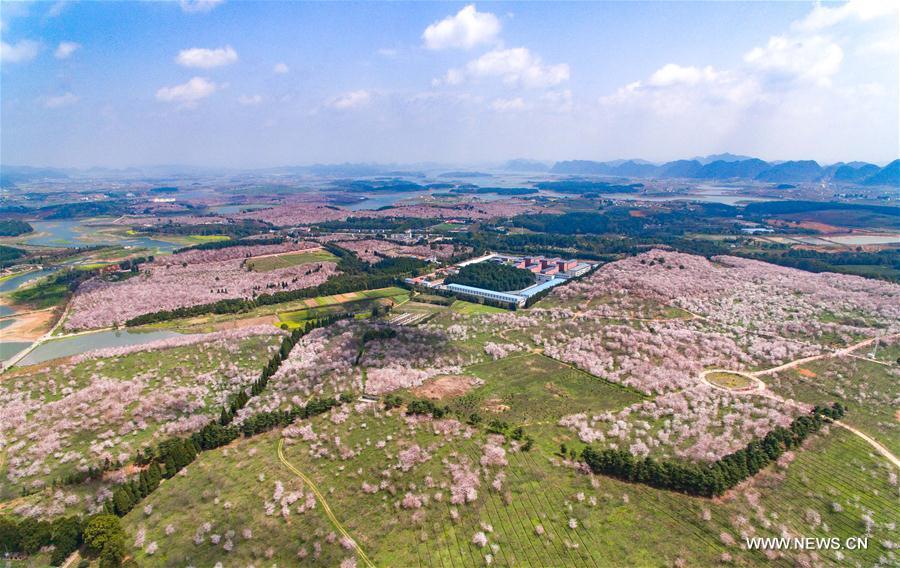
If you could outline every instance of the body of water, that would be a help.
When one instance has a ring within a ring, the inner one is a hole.
[[[37,221],[31,223],[37,233],[46,233],[27,238],[23,242],[28,244],[52,247],[67,247],[71,248],[100,245],[112,245],[131,246],[170,252],[181,246],[176,244],[137,235],[114,236],[101,233],[99,227],[88,224],[88,220],[61,220],[59,221]]]
[[[102,348],[131,346],[181,335],[171,331],[134,332],[127,330],[115,330],[113,331],[104,331],[48,341],[40,345],[19,362],[20,366],[30,365],[44,362],[55,358],[66,357]],[[16,350],[13,354],[28,345],[28,343]]]
[[[350,210],[373,210],[388,206],[393,206],[402,201],[431,196],[437,194],[449,193],[448,189],[438,189],[421,191],[374,193],[359,194],[360,197],[365,197],[365,200],[350,204],[341,205],[341,207]],[[500,199],[507,199],[510,197],[496,194],[477,194],[478,199],[485,201],[492,201]],[[462,197],[467,194],[452,194]]]
[[[30,345],[30,342],[16,342],[0,341],[0,361],[6,361]]]
[[[31,281],[48,275],[54,272],[54,269],[41,269],[43,270],[34,271],[18,275],[0,282],[0,293],[12,291],[24,284]]]
[[[765,201],[771,201],[774,199],[747,196],[743,195],[714,193],[696,193],[665,195],[648,195],[625,193],[601,193],[601,197],[606,198],[622,200],[641,201],[660,202],[675,201],[695,201],[713,203],[719,203],[729,205],[736,205],[744,202]]]
[[[271,207],[274,205],[257,203],[255,204],[246,204],[226,205],[222,205],[209,207],[209,210],[221,214],[226,214],[224,215],[239,213],[245,210],[253,210]]]

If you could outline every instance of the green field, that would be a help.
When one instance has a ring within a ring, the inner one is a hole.
[[[598,413],[609,410],[618,410],[643,399],[641,395],[623,387],[618,386],[540,354],[526,353],[467,367],[466,372],[485,380],[485,385],[472,392],[492,407],[505,406],[510,409],[495,414],[498,418],[519,424],[534,424],[555,425],[561,416],[583,412]],[[486,410],[485,417],[492,417],[492,413]]]
[[[714,384],[730,389],[743,389],[755,384],[748,378],[739,374],[727,372],[714,372],[706,375],[707,380]]]
[[[336,262],[338,258],[329,252],[323,249],[304,252],[290,253],[260,257],[249,259],[245,262],[245,266],[251,270],[257,272],[263,272],[295,266],[309,263],[329,261]]]
[[[558,464],[556,456],[538,446],[528,453],[506,451],[507,465],[478,467],[486,435],[435,434],[429,424],[407,427],[398,411],[374,413],[371,409],[351,413],[345,422],[336,426],[326,415],[310,420],[317,442],[294,440],[285,447],[286,459],[315,483],[337,519],[377,566],[485,566],[487,554],[494,566],[710,566],[714,565],[767,566],[773,563],[761,552],[742,547],[741,530],[757,536],[777,536],[783,528],[797,536],[865,536],[864,514],[873,520],[868,550],[845,551],[842,561],[833,550],[818,553],[824,565],[874,565],[880,557],[892,554],[883,543],[894,538],[893,524],[900,512],[884,460],[873,456],[865,444],[845,431],[835,431],[815,438],[786,470],[769,468],[750,484],[714,501],[581,474]],[[147,542],[156,542],[167,554],[150,556],[135,548],[135,558],[140,566],[209,565],[226,556],[222,546],[230,533],[233,549],[227,556],[230,565],[294,565],[301,549],[309,555],[299,565],[335,565],[354,555],[328,536],[335,530],[317,502],[316,508],[297,513],[297,505],[304,503],[308,487],[276,458],[277,433],[272,432],[204,454],[181,475],[169,480],[124,519],[130,536],[144,528]],[[450,504],[448,463],[472,463],[481,480],[474,501]],[[427,449],[429,458],[405,471],[398,466],[397,453],[413,444]],[[278,502],[267,515],[266,508],[276,493],[276,482],[284,487],[281,495],[303,492],[283,517]],[[407,493],[429,496],[421,508],[407,508],[399,504]],[[805,555],[789,551],[773,564],[789,567]],[[211,525],[200,545],[191,540],[206,521]],[[473,534],[484,532],[489,543],[483,548],[473,543]],[[385,486],[372,493],[361,490],[364,482],[377,487],[380,480]],[[498,472],[504,474],[500,491],[490,486]],[[322,548],[319,558],[312,558],[315,542]],[[340,448],[354,449],[351,455],[339,457]],[[212,544],[210,535],[219,535],[219,545]],[[250,539],[241,535],[246,527],[252,531]]]
[[[306,308],[277,313],[281,323],[286,324],[290,327],[296,327],[307,321],[329,315],[334,315],[342,313],[361,313],[370,310],[376,301],[386,305],[388,299],[395,305],[405,303],[409,298],[409,292],[403,288],[395,287],[390,287],[374,290],[370,290],[327,296],[322,296],[302,301]]]
[[[55,306],[63,302],[68,296],[70,291],[68,285],[64,283],[57,283],[53,276],[39,278],[37,281],[15,290],[8,295],[10,299],[14,304],[26,305],[36,309],[42,309]]]
[[[483,314],[502,313],[509,310],[492,306],[469,302],[461,300],[458,300],[449,308],[457,313],[469,315],[476,314]]]

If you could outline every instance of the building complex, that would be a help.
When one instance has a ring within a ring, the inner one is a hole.
[[[569,279],[585,274],[593,268],[594,264],[573,259],[549,258],[541,256],[516,256],[494,253],[488,254],[467,260],[452,266],[442,268],[427,275],[405,279],[408,284],[432,289],[448,291],[463,297],[487,299],[496,302],[506,303],[521,307],[533,296],[562,283]],[[482,262],[490,262],[509,265],[535,273],[536,283],[523,289],[514,291],[498,291],[458,284],[444,284],[445,277],[458,273],[461,267]]]

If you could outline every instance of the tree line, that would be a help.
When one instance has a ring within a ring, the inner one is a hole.
[[[291,409],[259,413],[249,417],[239,427],[232,424],[236,414],[249,402],[250,398],[263,392],[268,382],[300,339],[314,329],[327,326],[346,316],[338,315],[310,322],[283,339],[279,350],[275,352],[264,367],[259,377],[251,385],[232,396],[220,412],[220,416],[187,438],[172,438],[162,441],[155,448],[147,447],[135,457],[135,464],[142,468],[138,476],[117,487],[110,498],[103,504],[104,513],[87,517],[69,516],[51,521],[41,521],[30,518],[18,519],[8,516],[0,516],[0,553],[13,554],[19,553],[33,554],[50,545],[55,546],[50,563],[55,566],[62,564],[69,555],[83,545],[87,545],[88,552],[98,556],[101,568],[119,567],[126,554],[125,535],[119,519],[127,514],[144,498],[157,489],[163,480],[171,478],[196,459],[201,452],[217,448],[230,443],[242,434],[247,437],[323,413],[351,399],[347,394],[336,398],[313,399],[301,406],[295,405]],[[105,468],[93,468],[85,479],[101,474]]]
[[[428,264],[421,260],[401,257],[391,262],[381,261],[371,266],[363,262],[351,251],[332,245],[324,245],[325,249],[339,257],[338,266],[342,273],[332,277],[318,286],[294,290],[260,294],[251,299],[236,298],[220,300],[216,302],[149,313],[134,317],[125,322],[126,327],[136,326],[207,314],[229,314],[246,312],[261,306],[278,304],[308,298],[382,288],[397,285],[405,277],[424,268]]]
[[[643,483],[658,488],[704,497],[716,497],[730,489],[775,461],[787,450],[797,447],[811,434],[815,433],[829,420],[838,420],[844,416],[846,409],[839,403],[835,403],[830,407],[816,406],[809,414],[797,417],[788,428],[776,427],[763,438],[752,441],[745,447],[710,464],[687,463],[671,460],[658,460],[651,457],[637,457],[626,450],[614,449],[596,450],[589,446],[582,451],[581,458],[594,473],[603,474],[631,482]]]

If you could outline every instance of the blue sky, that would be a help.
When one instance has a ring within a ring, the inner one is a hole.
[[[176,164],[249,167],[346,161],[480,163],[523,157],[547,160],[640,158],[664,160],[728,151],[775,159],[890,161],[900,153],[898,102],[898,11],[892,2],[811,3],[807,2],[407,3],[319,3],[194,0],[163,2],[1,2],[0,129],[3,163],[66,166]]]

